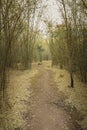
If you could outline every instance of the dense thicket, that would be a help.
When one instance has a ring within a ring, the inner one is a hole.
[[[24,69],[31,68],[31,66],[33,58],[33,52],[35,41],[36,36],[36,32],[39,20],[41,16],[42,8],[40,10],[40,1],[38,0],[0,0],[0,91],[3,91],[3,97],[4,95],[4,91],[6,87],[8,74],[10,68],[20,68]],[[35,18],[36,16],[36,11],[39,7],[39,10],[37,12],[37,19]]]
[[[58,4],[59,7],[62,15],[63,20],[63,24],[59,25],[58,25],[54,28],[53,28],[51,23],[48,24],[48,26],[50,34],[50,47],[52,58],[52,65],[60,65],[61,68],[64,68],[68,70],[70,74],[71,83],[71,87],[74,87],[74,74],[76,74],[82,82],[87,83],[87,47],[87,28],[86,21],[87,23],[86,15],[87,17],[86,9],[86,5],[85,1],[71,0],[60,0]]]

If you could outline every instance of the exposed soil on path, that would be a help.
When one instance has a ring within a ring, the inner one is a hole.
[[[61,104],[64,99],[64,97],[61,92],[56,91],[56,85],[54,81],[53,82],[52,73],[50,70],[47,70],[39,68],[40,74],[39,76],[34,79],[33,78],[33,82],[31,86],[32,93],[31,100],[29,106],[30,104],[30,110],[29,115],[27,112],[27,116],[30,116],[31,114],[31,118],[29,119],[27,119],[27,125],[25,129],[28,130],[77,130],[72,122],[72,120],[69,114],[68,115],[65,109],[64,111],[64,108],[60,106],[56,106],[55,103],[59,101]]]

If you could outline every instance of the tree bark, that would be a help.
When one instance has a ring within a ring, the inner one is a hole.
[[[71,88],[74,88],[74,82],[73,73],[71,71],[70,75],[71,83],[70,84]]]

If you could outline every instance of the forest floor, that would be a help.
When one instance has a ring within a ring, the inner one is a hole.
[[[5,108],[4,111],[2,109],[2,115],[0,115],[0,130],[80,130],[82,125],[84,130],[86,130],[87,124],[86,120],[87,116],[87,99],[87,92],[86,87],[83,88],[82,83],[80,87],[81,87],[81,91],[79,93],[79,90],[77,86],[73,89],[72,89],[68,87],[69,83],[68,78],[68,74],[64,71],[66,70],[61,70],[57,68],[51,68],[51,64],[47,62],[45,62],[41,65],[39,65],[33,64],[33,68],[30,72],[29,70],[23,71],[12,71],[11,74],[9,86],[7,90],[7,96],[6,98],[10,103],[9,107]],[[81,98],[81,102],[80,103],[80,99],[79,95],[80,94]],[[79,85],[76,81],[75,85]],[[84,91],[84,94],[82,98],[82,95]],[[82,92],[82,87],[83,89],[83,91]],[[77,95],[78,92],[78,97]]]

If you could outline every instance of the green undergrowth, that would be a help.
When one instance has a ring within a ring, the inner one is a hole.
[[[38,70],[34,69],[33,70],[17,71],[11,71],[10,74],[10,80],[8,86],[6,90],[5,102],[5,106],[4,104],[3,107],[0,113],[0,130],[14,130],[16,128],[20,128],[24,129],[23,128],[26,124],[25,120],[23,118],[23,113],[26,113],[27,111],[27,106],[26,102],[29,102],[29,98],[32,92],[31,92],[29,88],[30,88],[32,79],[37,73],[38,75]]]

